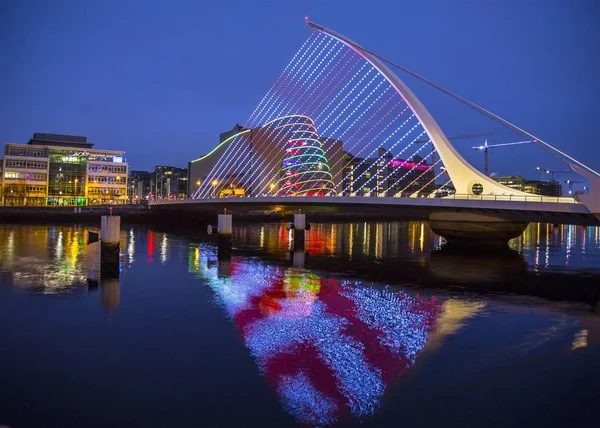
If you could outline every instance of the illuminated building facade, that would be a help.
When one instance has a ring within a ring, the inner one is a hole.
[[[549,181],[535,180],[527,180],[521,176],[494,176],[493,179],[506,186],[528,193],[546,196],[562,197],[562,185],[557,181],[553,180]]]
[[[273,120],[261,127],[247,128],[237,125],[231,130],[220,135],[220,143],[209,153],[189,163],[189,194],[204,197],[225,197],[283,195],[294,196],[335,194],[335,179],[341,179],[343,151],[341,141],[319,136],[311,118],[299,115],[291,115]],[[239,157],[243,160],[232,163],[229,159],[234,155]]]
[[[6,144],[4,148],[4,156],[2,160],[2,170],[1,201],[3,205],[41,205],[66,206],[112,204],[121,204],[127,202],[127,184],[128,166],[123,157],[123,151],[93,149],[93,144],[88,142],[86,137],[66,135],[35,133],[27,144]]]

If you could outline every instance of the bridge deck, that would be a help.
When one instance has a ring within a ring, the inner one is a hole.
[[[368,214],[379,213],[383,215],[396,214],[404,214],[425,217],[434,212],[457,211],[504,214],[517,221],[546,222],[569,224],[598,225],[600,220],[582,204],[574,202],[562,202],[566,200],[574,201],[568,198],[537,198],[533,200],[511,200],[487,197],[451,198],[407,198],[385,197],[292,197],[267,196],[266,197],[230,198],[215,198],[192,200],[150,201],[151,209],[174,211],[184,210],[213,211],[226,208],[232,211],[250,211],[259,210],[283,212],[292,212],[301,209],[305,212],[330,212],[363,213]]]

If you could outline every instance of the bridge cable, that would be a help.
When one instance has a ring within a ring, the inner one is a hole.
[[[376,53],[366,49],[359,45],[349,42],[356,48],[369,54],[374,56],[392,66],[418,79],[440,91],[464,104],[509,129],[522,135],[533,139],[535,144],[554,156],[563,161],[565,161],[547,149],[551,149],[596,175],[600,177],[600,173],[596,171],[534,135],[505,119],[485,108],[449,90],[419,74],[388,59]],[[546,147],[541,146],[535,143],[540,143]]]

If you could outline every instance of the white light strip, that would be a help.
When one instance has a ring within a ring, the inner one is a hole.
[[[361,166],[365,162],[381,147],[394,135],[404,127],[411,119],[415,118],[414,112],[380,144],[367,155],[356,167],[357,168]],[[398,144],[406,138],[420,123],[419,122],[415,125],[408,131],[395,143],[391,146],[390,151]],[[367,172],[370,168],[370,167],[362,173],[357,177],[353,180],[355,181],[362,177],[363,174]],[[348,178],[349,174],[348,174],[338,183],[341,184]],[[347,187],[342,190],[342,194],[347,191]],[[398,116],[399,118],[406,110],[406,109]]]
[[[356,89],[357,85],[365,79],[370,72],[370,71],[364,76],[359,81],[346,96],[344,99],[348,96]],[[350,79],[342,89],[343,92],[349,84],[358,76],[358,72]],[[267,182],[264,187],[261,189],[259,193],[262,193],[267,185],[269,184]],[[338,92],[338,93],[334,99],[338,97],[342,92]],[[264,177],[259,184],[259,186],[263,183],[264,179]],[[273,172],[269,171],[269,175]],[[359,69],[359,73],[362,69],[362,66],[360,71]],[[376,78],[374,76],[374,78],[372,80]]]
[[[260,102],[248,118],[245,125],[246,127],[251,126],[251,122],[255,115],[257,111],[263,104],[266,98],[270,95],[269,100],[271,99],[276,92],[276,88],[279,81],[285,74],[288,69],[294,62],[299,53],[303,50],[306,45],[315,35],[314,31],[305,41],[292,58],[288,63],[280,75],[272,85]],[[260,114],[261,108],[258,114]]]
[[[389,186],[387,190],[390,190],[395,187],[407,176],[420,165],[428,159],[434,152],[430,152],[430,153],[417,163],[410,169],[408,170],[406,174],[398,179],[390,186]],[[419,175],[411,182],[400,191],[400,193],[404,193],[404,191],[417,181],[431,169],[431,167],[424,171]],[[386,181],[393,173],[392,171],[387,177],[382,180]],[[426,146],[423,144],[417,152]]]
[[[435,175],[433,179],[428,182],[415,192],[416,193],[422,193],[420,192],[433,182],[435,186],[435,181],[441,176],[447,172],[444,168],[439,174]],[[441,159],[432,165],[433,169],[440,161],[441,163]],[[434,168],[434,173],[435,173],[435,169]],[[399,193],[402,194],[402,191]],[[429,170],[425,171],[428,172]],[[404,190],[407,188],[403,189]]]
[[[401,152],[396,155],[390,152],[392,154],[392,158],[398,158],[400,155],[417,140],[414,140],[405,147]],[[410,159],[421,151],[425,145],[424,144],[419,146],[417,150],[406,158]],[[415,167],[413,167],[403,176],[396,181],[391,187],[392,187],[398,182],[408,175]],[[382,181],[386,181],[393,173],[393,171],[386,176],[382,178]],[[377,160],[377,165],[381,159],[385,157],[385,154]],[[378,169],[376,177],[379,177],[379,172],[384,172],[379,170]],[[424,130],[417,138],[425,134]],[[365,183],[366,185],[373,177]],[[384,164],[384,168],[388,167]]]
[[[221,171],[222,167],[232,154],[230,153],[239,151],[239,144],[232,144],[230,143],[223,154],[208,174],[204,184],[208,182],[200,197],[206,196],[209,191],[211,191],[210,182],[213,182],[215,176],[222,174]],[[302,55],[295,62],[290,70],[291,74],[301,62],[307,51],[311,49],[315,42],[319,39],[318,35],[315,37],[310,36],[304,43],[285,69],[287,69],[297,56],[300,51],[302,51]],[[273,97],[278,91],[281,86],[281,83],[273,92],[266,104],[262,107],[258,116],[262,116],[264,108],[271,103]],[[307,50],[303,50],[304,47],[310,40],[311,42]],[[238,141],[232,141],[232,143],[238,143]],[[281,76],[286,76],[283,72]]]
[[[378,176],[377,166],[380,160],[384,158],[385,154],[375,159],[373,163],[376,167],[376,173],[370,178],[359,188],[354,191],[358,192],[359,191],[368,184],[375,178]],[[391,153],[391,150],[399,143],[403,140],[419,126],[421,125],[419,121],[417,124],[413,126],[410,130],[387,151]],[[397,156],[398,156],[403,152],[411,145],[421,137],[425,132],[424,130],[404,148]],[[355,182],[365,174],[370,168],[370,167],[359,175],[355,180]],[[366,157],[363,161],[359,163],[357,167],[370,158]],[[414,117],[414,113],[407,121]],[[374,150],[371,154],[375,152],[380,146]],[[348,191],[346,187],[343,191],[344,192]]]
[[[233,148],[229,153],[225,153],[219,160],[211,172],[209,182],[211,182],[215,179],[219,180],[219,177],[228,175],[227,170],[231,175],[230,171],[237,167],[241,162],[237,156],[239,151],[244,144],[240,144],[235,147],[229,146]],[[304,65],[312,56],[325,39],[322,37],[315,37],[307,50],[303,52],[299,59],[290,72],[296,70],[285,86],[282,91],[288,90],[290,84],[294,82],[295,77],[300,70],[304,69]],[[283,101],[282,97],[278,97],[276,101],[270,104],[266,112],[262,113],[259,123],[271,114],[272,110],[275,105],[280,105]],[[211,190],[209,185],[204,193],[205,196]],[[316,47],[312,49],[317,40],[320,40]],[[309,51],[310,53],[306,59],[303,59]]]
[[[261,166],[266,163],[268,158],[263,158],[257,167],[260,169],[259,173],[255,173],[253,180],[247,184],[248,189],[255,185],[258,190],[262,183],[266,181],[266,183],[264,187],[257,192],[260,196],[273,179],[271,176],[276,168],[268,163],[261,170]],[[287,132],[284,128],[280,128],[273,137],[273,132],[275,131],[276,127],[264,137],[263,144],[273,143],[273,147],[268,152],[267,157],[278,147],[275,143],[282,132]],[[321,69],[320,75],[324,68],[320,66],[334,50],[332,49],[327,52],[316,67],[308,67],[313,69],[312,75],[316,69]],[[305,94],[316,81],[316,78],[303,83],[306,85]],[[294,97],[303,99],[303,103],[297,108],[296,115],[298,113],[309,98],[304,96],[300,97]],[[338,49],[332,58],[330,58],[328,64],[337,56],[341,49]],[[285,141],[281,143],[285,148]],[[277,151],[273,155],[277,155]],[[258,183],[255,182],[260,179]]]
[[[334,122],[350,107],[358,98],[364,91],[377,77],[377,74],[376,76],[372,78],[369,82],[353,99],[336,117],[334,120]],[[344,102],[344,101],[351,93],[355,91],[359,84],[367,77],[368,73],[362,78],[361,78],[348,94],[343,98],[339,105]],[[320,132],[320,136],[321,135],[325,134],[325,130],[324,132]],[[373,92],[378,88],[376,88],[371,92]],[[330,112],[330,114],[328,117],[332,114]]]
[[[407,106],[381,129],[379,131],[373,138],[356,153],[353,157],[357,157],[364,150],[377,140],[381,134],[402,116],[407,110],[410,111],[408,106]],[[383,116],[363,135],[348,149],[349,153],[365,138],[375,129],[379,126],[383,119],[404,102],[404,101],[401,97],[400,100]],[[401,128],[397,128],[394,132],[387,137],[381,144],[383,144]],[[338,174],[343,173],[343,168],[341,168],[332,179],[333,180]],[[358,134],[359,129],[351,137],[348,141]],[[340,181],[335,187],[339,186],[341,183]],[[384,106],[380,106],[381,109]],[[333,168],[336,165],[332,165]]]
[[[386,80],[382,80],[369,94],[369,95],[360,102],[354,109],[338,126],[330,135],[327,131],[344,112],[360,95],[360,93],[356,96],[352,102],[348,104],[346,108],[338,115],[334,121],[330,123],[328,127],[321,134],[325,138],[329,138],[341,141],[343,145],[347,142],[342,142],[342,138],[345,134],[365,113],[369,111],[376,102],[388,91],[390,87],[386,88],[374,101],[372,101],[370,105],[359,114],[350,126],[346,127],[346,129],[340,136],[336,136],[336,133],[339,129],[349,118],[353,116],[357,109],[361,107],[379,88]],[[326,152],[333,150],[333,145],[327,147]],[[332,165],[329,167],[333,168],[336,165]],[[332,161],[328,158],[328,162]],[[337,154],[337,150],[336,152],[332,154]]]

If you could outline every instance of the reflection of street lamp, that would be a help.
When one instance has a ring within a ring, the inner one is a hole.
[[[216,179],[212,181],[213,191],[212,197],[214,198],[215,196],[216,186],[218,185],[218,181]]]

